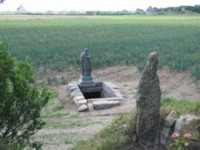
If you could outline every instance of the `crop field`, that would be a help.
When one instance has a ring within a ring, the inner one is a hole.
[[[78,66],[79,62],[79,56],[82,48],[88,47],[90,50],[94,67],[101,67],[122,64],[130,65],[133,64],[141,68],[145,62],[145,58],[149,52],[155,50],[159,52],[161,66],[168,66],[173,69],[181,70],[190,70],[196,78],[200,79],[200,16],[2,16],[0,18],[0,41],[4,41],[8,43],[11,53],[18,58],[23,59],[29,58],[36,67],[42,66],[46,68],[57,69],[62,69],[68,66]]]

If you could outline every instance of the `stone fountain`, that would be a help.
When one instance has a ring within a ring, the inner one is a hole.
[[[116,85],[111,82],[101,81],[97,81],[93,80],[92,73],[92,71],[91,58],[89,54],[89,50],[86,48],[82,50],[80,58],[81,66],[81,76],[79,81],[73,81],[68,84],[67,89],[69,91],[72,98],[74,102],[77,106],[79,112],[96,110],[103,109],[107,109],[116,106],[120,105],[121,101],[124,99],[123,96]]]

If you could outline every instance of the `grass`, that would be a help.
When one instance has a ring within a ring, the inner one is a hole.
[[[75,144],[75,147],[72,149],[75,150],[123,150],[131,146],[132,140],[132,136],[131,136],[134,131],[133,128],[135,125],[134,118],[133,114],[124,114],[120,116],[115,120],[108,126],[99,133],[93,138],[89,140],[85,141],[81,141]]]
[[[64,108],[56,98],[52,99],[51,99],[42,111],[42,117],[44,118],[59,117],[66,116],[70,114],[68,113],[64,110]]]
[[[49,102],[45,107],[42,112],[41,116],[43,120],[44,120],[46,124],[45,124],[44,128],[49,129],[68,129],[82,127],[86,127],[94,124],[99,122],[96,122],[91,119],[83,120],[78,112],[67,112],[65,109],[57,99],[56,98],[49,101]]]
[[[163,108],[169,111],[175,110],[178,114],[183,114],[190,113],[199,115],[200,113],[200,101],[195,101],[183,100],[179,101],[173,98],[166,98],[162,100],[161,105],[162,103],[162,108]]]
[[[73,150],[122,150],[126,149],[127,150],[131,149],[132,150],[136,149],[137,145],[131,145],[134,143],[133,141],[135,134],[135,113],[132,112],[128,114],[124,114],[118,117],[108,126],[101,131],[94,137],[90,139],[85,141],[81,141],[75,144]],[[200,114],[200,102],[188,101],[178,101],[172,98],[165,98],[167,99],[163,99],[161,105],[162,105],[161,110],[164,111],[175,110],[179,115],[189,113]],[[162,119],[162,114],[161,117]]]
[[[70,111],[63,107],[63,106],[59,101],[59,100],[55,98],[50,101],[49,102],[45,107],[42,112],[41,116],[43,120],[46,123],[42,129],[32,137],[32,141],[42,143],[44,147],[48,147],[47,149],[52,146],[56,146],[64,145],[67,147],[73,145],[81,140],[88,138],[89,134],[84,132],[84,128],[93,128],[96,126],[104,124],[103,123],[97,120],[93,120],[93,118],[86,118],[79,113],[78,112]]]
[[[200,37],[200,16],[64,16],[60,17],[56,16],[11,16],[0,16],[0,39],[9,43],[11,53],[21,59],[29,58],[36,67],[44,67],[61,70],[62,69],[69,66],[79,66],[79,56],[82,48],[87,47],[91,50],[92,59],[94,67],[99,67],[122,64],[134,64],[141,68],[148,53],[153,50],[157,50],[160,55],[160,62],[161,66],[165,65],[178,70],[190,70],[198,80],[200,77],[200,47],[199,43]]]
[[[65,144],[73,144],[73,145],[77,143],[77,141],[81,141],[85,138],[83,137],[79,137],[75,135],[76,136],[71,135],[71,136],[66,137],[65,142]]]

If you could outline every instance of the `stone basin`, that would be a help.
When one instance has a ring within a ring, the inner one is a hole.
[[[74,102],[77,106],[79,111],[81,112],[90,110],[88,111],[103,109],[107,109],[116,106],[120,105],[122,100],[124,99],[123,96],[116,85],[111,82],[94,82],[93,84],[83,85],[82,85],[77,82],[72,82],[68,84],[67,88]]]

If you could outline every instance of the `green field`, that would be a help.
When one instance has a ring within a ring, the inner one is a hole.
[[[81,48],[88,47],[91,51],[94,67],[98,67],[122,64],[135,64],[141,68],[145,62],[145,58],[150,51],[155,50],[159,51],[161,67],[165,65],[178,70],[191,70],[194,76],[200,79],[200,16],[47,16],[0,16],[0,40],[6,41],[9,45],[10,50],[12,54],[21,59],[29,58],[35,66],[43,66],[54,69],[62,69],[68,66],[78,66]]]

